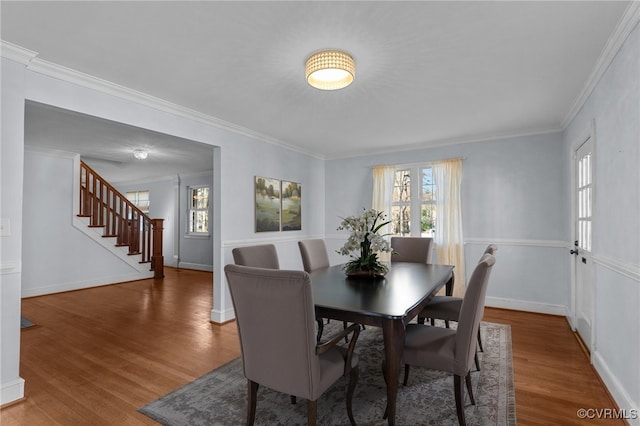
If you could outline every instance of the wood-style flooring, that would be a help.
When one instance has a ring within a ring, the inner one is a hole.
[[[1,426],[26,425],[32,426],[45,425],[140,425],[157,423],[136,411],[142,406],[240,355],[235,322],[219,326],[209,322],[213,290],[213,274],[204,272],[167,268],[164,280],[151,279],[25,299],[22,303],[22,314],[34,322],[35,326],[21,331],[21,353],[20,376],[25,379],[25,399],[0,409]],[[519,425],[557,425],[586,424],[575,415],[579,408],[610,408],[614,406],[564,319],[560,317],[486,308],[484,320],[512,325],[517,417]],[[587,424],[624,424],[624,421],[591,421]]]

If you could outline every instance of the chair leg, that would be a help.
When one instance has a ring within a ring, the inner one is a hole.
[[[316,425],[317,413],[317,405],[316,401],[314,401],[308,400],[307,408],[308,412],[308,425],[310,426],[314,426]]]
[[[477,338],[478,345],[481,352],[484,352],[482,342],[480,330],[480,326],[478,329]]]
[[[466,423],[464,411],[464,389],[462,385],[462,376],[454,375],[454,391],[456,404],[456,408],[458,420],[460,426],[466,426]]]
[[[477,371],[480,371],[480,367],[478,355],[477,351],[476,350],[474,357],[474,359]]]
[[[343,329],[349,328],[348,327],[348,323],[347,321],[343,321]],[[349,342],[348,337],[349,336],[345,336],[345,342],[347,343]]]
[[[317,318],[319,319],[316,319],[318,325],[317,338],[317,342],[320,342],[323,332],[324,324],[322,318]]]
[[[407,386],[409,375],[410,366],[409,364],[405,364],[404,378],[403,382],[403,386]]]
[[[257,396],[257,392],[259,384],[248,379],[248,392],[247,415],[247,420],[246,422],[247,426],[252,426],[255,420],[256,406]]]
[[[356,385],[358,381],[359,375],[359,367],[357,366],[352,368],[350,372],[350,377],[347,394],[347,402],[346,400],[348,417],[350,421],[351,425],[355,426],[356,424],[353,415],[352,405],[352,401]]]
[[[449,320],[445,320],[445,326],[446,328],[450,328],[450,324]]]
[[[425,322],[425,318],[423,317],[418,316],[417,323],[423,325]]]
[[[468,372],[465,378],[466,385],[467,389],[470,399],[472,405],[476,405],[476,404],[473,393],[471,379],[470,372]]]
[[[295,395],[291,395],[290,398],[291,400],[291,404],[296,404],[297,402],[297,397]]]
[[[385,373],[386,369],[385,368],[386,362],[384,359],[381,364],[383,376],[386,385],[387,383],[387,378]],[[385,419],[386,420],[388,416],[388,402],[383,413],[383,419]]]

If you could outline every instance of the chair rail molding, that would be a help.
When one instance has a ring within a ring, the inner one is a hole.
[[[636,264],[624,260],[598,254],[594,254],[593,261],[596,264],[604,267],[638,282],[640,282],[640,264]]]
[[[16,274],[21,273],[21,262],[19,261],[1,261],[0,264],[0,275],[9,274]]]
[[[273,237],[249,239],[233,240],[227,240],[222,242],[222,247],[237,247],[257,245],[266,244],[272,244],[285,243],[296,242],[302,240],[320,238],[329,238],[321,235],[293,235],[284,237],[286,236]]]
[[[511,246],[527,246],[538,247],[561,248],[569,248],[571,247],[569,242],[560,240],[545,240],[523,239],[515,239],[493,238],[484,237],[478,238],[473,237],[471,238],[465,238],[464,245],[484,245],[491,244]]]

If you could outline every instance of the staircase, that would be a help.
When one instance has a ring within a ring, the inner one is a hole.
[[[162,246],[163,219],[151,219],[120,193],[87,165],[81,160],[79,178],[79,208],[78,219],[99,236],[98,240],[104,245],[118,248],[116,254],[140,271],[153,271],[153,278],[164,278],[164,262]]]

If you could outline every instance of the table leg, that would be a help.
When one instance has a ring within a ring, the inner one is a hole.
[[[383,363],[383,372],[387,388],[387,405],[386,412],[389,425],[395,425],[396,404],[399,378],[399,374],[404,346],[405,334],[405,327],[402,320],[386,320],[383,325],[383,333],[385,353],[385,360]]]
[[[452,272],[452,274],[450,278],[447,282],[445,286],[446,290],[445,289],[446,293],[447,296],[451,296],[453,295],[454,281],[455,274]]]

